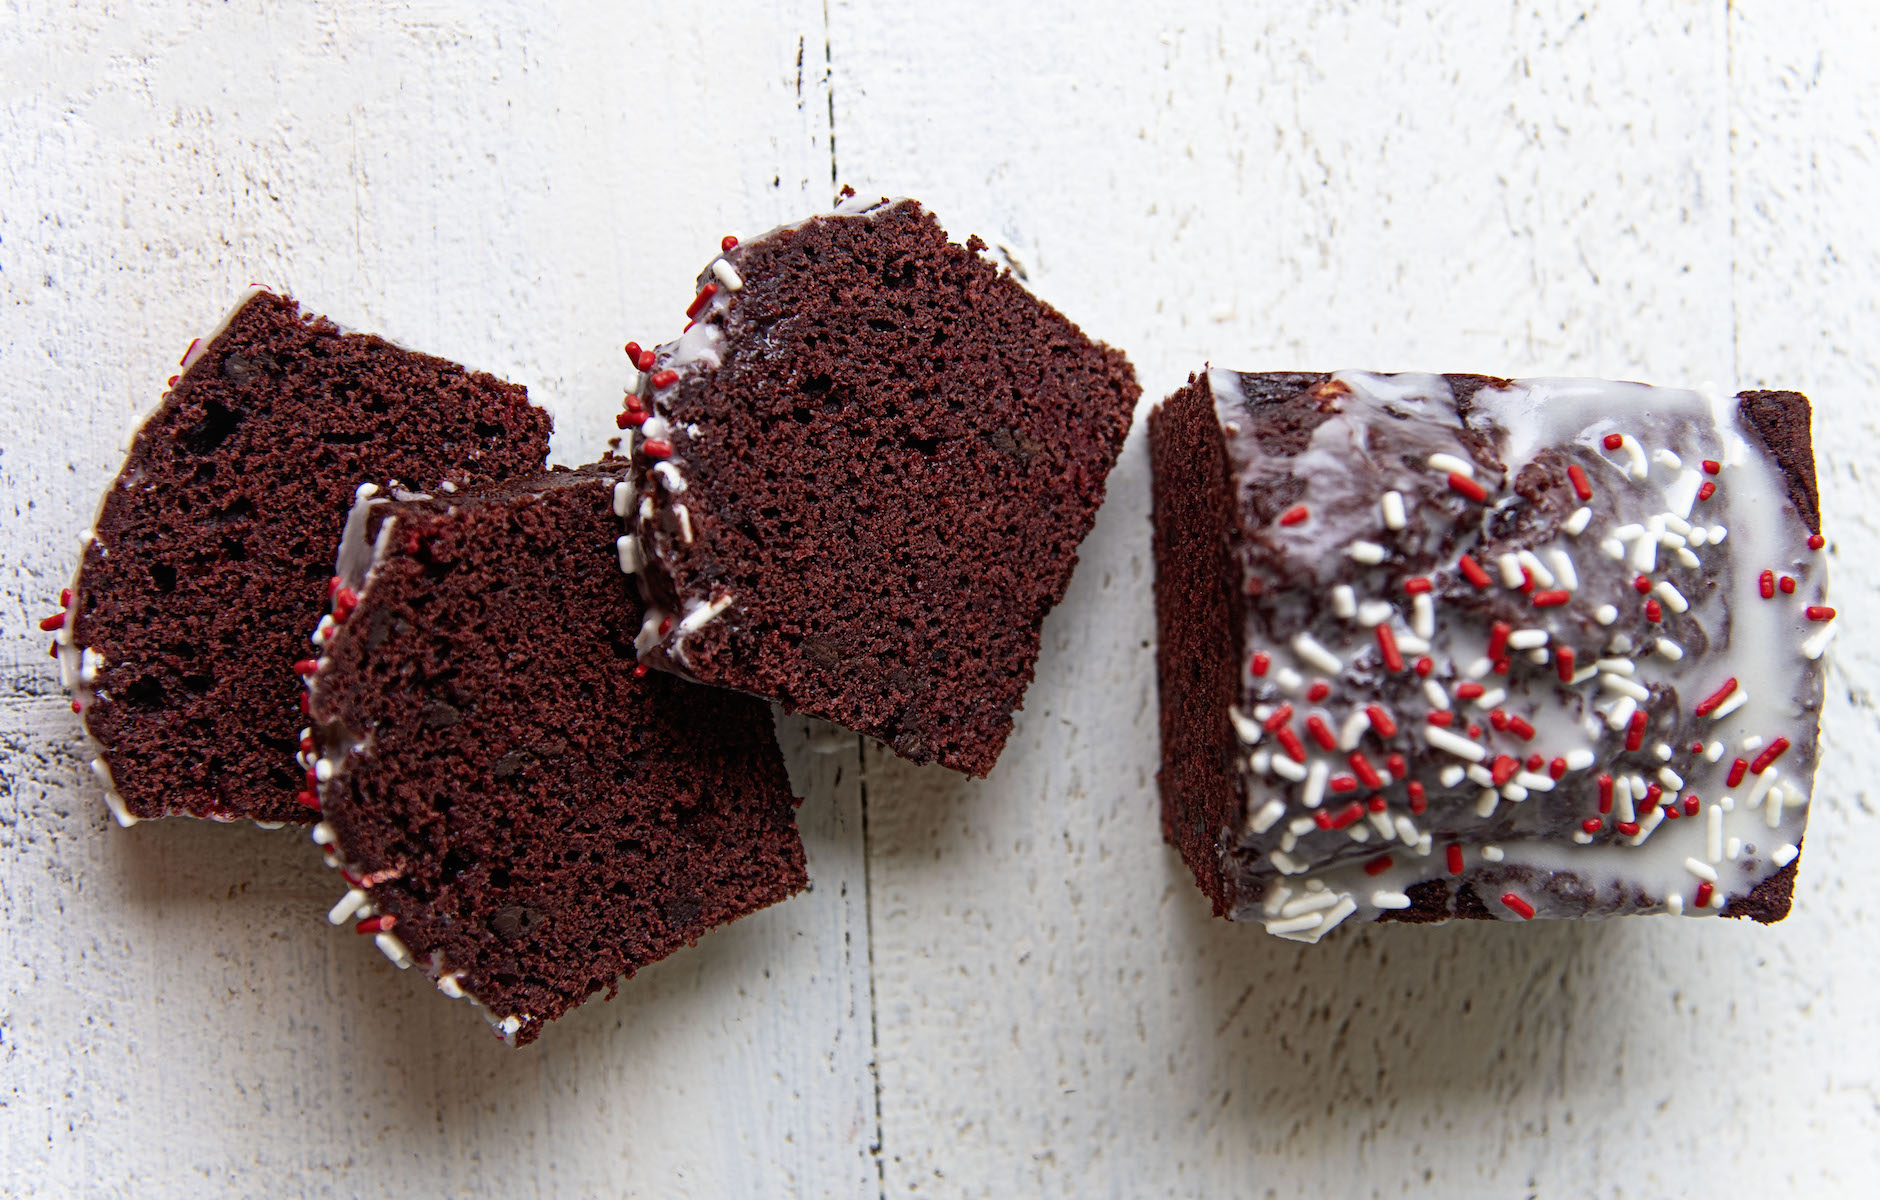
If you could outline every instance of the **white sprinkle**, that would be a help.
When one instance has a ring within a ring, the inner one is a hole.
[[[1694,857],[1687,857],[1684,862],[1684,866],[1690,873],[1699,878],[1712,883],[1718,882],[1718,874],[1712,866]]]
[[[1407,522],[1404,498],[1400,492],[1393,490],[1384,492],[1380,502],[1382,518],[1386,528],[1394,531],[1405,529]]]
[[[1329,764],[1327,760],[1315,757],[1308,766],[1300,797],[1301,804],[1308,809],[1318,809],[1323,802],[1327,782],[1329,775]]]
[[[741,290],[742,284],[741,278],[736,270],[727,260],[721,258],[714,261],[712,268],[714,274],[727,291],[734,292]]]
[[[1264,730],[1259,722],[1248,717],[1233,706],[1229,706],[1228,711],[1229,718],[1239,740],[1246,746],[1255,746],[1260,740]]]
[[[1308,893],[1282,906],[1277,914],[1283,918],[1289,918],[1313,912],[1321,912],[1335,907],[1341,897],[1339,893],[1327,890]]]
[[[497,1024],[496,1028],[505,1040],[513,1038],[522,1026],[522,1021],[518,1016],[510,1015]]]
[[[1255,834],[1264,834],[1284,815],[1286,806],[1283,800],[1273,797],[1252,818],[1249,823],[1249,830]]]
[[[1615,731],[1625,729],[1631,718],[1637,709],[1637,701],[1629,695],[1623,695],[1609,711],[1606,718],[1608,727]],[[1601,675],[1601,680],[1618,677]]]
[[[1387,555],[1386,548],[1376,543],[1360,539],[1350,543],[1347,552],[1352,559],[1363,564],[1373,565],[1382,563]]]
[[[1811,660],[1819,659],[1836,633],[1838,627],[1831,623],[1824,626],[1804,641],[1801,646],[1801,652],[1804,657]]]
[[[399,938],[390,933],[382,932],[375,937],[375,944],[398,969],[403,970],[409,967],[412,961],[408,950]]]
[[[1569,770],[1583,770],[1591,767],[1595,763],[1596,759],[1594,752],[1588,747],[1580,747],[1570,751],[1564,756],[1564,760]]]
[[[1563,524],[1562,528],[1568,535],[1576,537],[1588,527],[1592,516],[1592,510],[1588,507],[1583,506],[1575,510]]]
[[[1511,782],[1500,789],[1503,797],[1513,802],[1524,802],[1529,796],[1528,790],[1517,783]]]
[[[1525,656],[1529,662],[1545,665],[1550,660],[1550,652],[1543,648],[1528,650]]]
[[[1426,742],[1433,747],[1472,762],[1480,762],[1486,755],[1485,747],[1464,737],[1459,736],[1440,726],[1426,725],[1424,730]]]
[[[1679,644],[1667,638],[1659,637],[1656,642],[1654,648],[1658,654],[1671,661],[1681,661],[1685,653]]]
[[[1674,770],[1668,766],[1660,768],[1657,774],[1658,781],[1671,791],[1682,791],[1685,785],[1684,779]]]
[[[327,846],[333,844],[335,837],[335,832],[329,822],[322,821],[316,824],[311,831],[311,839],[316,845]]]
[[[1655,745],[1653,749],[1653,753],[1659,760],[1667,762],[1671,759],[1673,753],[1671,748],[1667,743],[1660,742]]]
[[[1295,654],[1308,665],[1315,667],[1329,675],[1336,675],[1342,672],[1342,661],[1334,655],[1308,633],[1300,632],[1291,641],[1291,647]]]
[[[1507,639],[1507,647],[1516,650],[1528,650],[1544,646],[1548,643],[1549,635],[1545,629],[1525,628],[1512,632]]]
[[[1274,678],[1275,682],[1282,691],[1289,693],[1297,693],[1304,685],[1304,678],[1297,670],[1287,667],[1275,671]]]
[[[1675,469],[1681,468],[1683,464],[1681,458],[1674,452],[1667,448],[1661,447],[1653,452],[1652,461],[1661,465],[1665,465]]]
[[[1671,611],[1678,614],[1685,613],[1690,607],[1688,602],[1681,592],[1668,580],[1661,580],[1654,589]]]
[[[1487,767],[1476,763],[1466,769],[1466,775],[1470,780],[1483,787],[1492,787],[1494,784],[1492,771]]]
[[[1616,561],[1624,559],[1626,551],[1623,543],[1615,538],[1609,537],[1602,540],[1599,545],[1600,551],[1609,558]]]
[[[1628,458],[1627,464],[1621,468],[1623,474],[1632,479],[1642,480],[1648,475],[1649,467],[1645,453],[1641,445],[1629,434],[1623,434],[1621,448]]]
[[[1594,678],[1598,673],[1596,668],[1589,666],[1584,666],[1577,669],[1569,681],[1570,686],[1576,686]]]
[[[333,767],[329,760],[322,758],[316,764],[314,771],[316,782],[329,782],[333,776]]]
[[[1704,756],[1707,761],[1714,763],[1719,761],[1725,752],[1725,748],[1722,742],[1713,740],[1705,749]]]
[[[1504,553],[1497,557],[1497,564],[1505,587],[1518,588],[1523,586],[1526,580],[1521,570],[1521,562],[1515,553]]]
[[[1531,573],[1537,585],[1543,588],[1553,588],[1558,582],[1552,571],[1542,563],[1541,559],[1532,550],[1524,549],[1517,554],[1520,565]]]
[[[733,604],[735,598],[728,594],[708,604],[696,608],[679,623],[677,632],[681,635],[689,634],[701,628]]]
[[[1623,774],[1614,779],[1614,801],[1616,817],[1619,822],[1629,822],[1635,820],[1634,795],[1630,779]]]
[[[1513,782],[1530,791],[1550,792],[1555,789],[1556,783],[1549,775],[1523,770],[1517,772],[1513,777]]]
[[[1572,835],[1572,839],[1576,844],[1585,845],[1590,845],[1593,840],[1593,836],[1583,830],[1575,829]]]
[[[1413,597],[1412,606],[1411,627],[1418,638],[1429,640],[1435,636],[1435,623],[1432,594],[1420,593]]]
[[[1641,573],[1649,573],[1655,569],[1657,552],[1659,544],[1658,536],[1662,531],[1660,518],[1654,516],[1649,523],[1645,535],[1633,541],[1629,565]]]
[[[688,508],[684,505],[673,505],[672,510],[679,519],[681,530],[681,536],[684,544],[689,545],[693,544],[694,536]]]
[[[616,517],[624,519],[631,509],[634,496],[634,488],[631,482],[625,478],[615,483],[613,490],[613,507]]]
[[[1269,854],[1269,861],[1283,874],[1292,874],[1303,873],[1306,868],[1283,851],[1276,850]]]
[[[1375,811],[1370,811],[1366,814],[1371,824],[1378,832],[1381,838],[1389,841],[1395,834],[1395,828],[1388,813]]]
[[[1399,839],[1407,846],[1414,847],[1421,835],[1415,823],[1410,817],[1400,814],[1395,817],[1394,826]]]
[[[1599,671],[1628,677],[1634,675],[1636,671],[1636,664],[1629,658],[1600,658],[1594,665]]]
[[[1684,900],[1682,894],[1672,893],[1665,901],[1667,911],[1670,915],[1679,916],[1684,913]]]
[[[1737,861],[1741,855],[1743,843],[1741,838],[1733,836],[1726,839],[1725,848],[1725,858],[1730,861]]]
[[[1688,535],[1690,546],[1701,549],[1708,541],[1708,530],[1700,526],[1690,530]]]
[[[1406,656],[1418,656],[1427,653],[1430,648],[1430,643],[1422,638],[1410,633],[1398,633],[1396,637],[1396,642],[1401,653]]]
[[[1722,543],[1728,535],[1727,527],[1720,525],[1710,527],[1708,539],[1710,543],[1714,545]]]
[[[1660,805],[1650,810],[1639,823],[1639,832],[1628,840],[1628,844],[1635,846],[1642,845],[1664,819],[1665,809]]]
[[[1425,678],[1422,683],[1423,693],[1433,709],[1444,710],[1450,709],[1451,705],[1448,695],[1436,680]]]
[[[1701,559],[1690,550],[1681,547],[1676,549],[1674,553],[1680,565],[1691,568],[1701,567],[1702,563]]]
[[[1277,914],[1292,894],[1292,888],[1284,883],[1274,882],[1262,904],[1262,909],[1269,917]]]
[[[620,570],[626,574],[635,574],[642,568],[643,562],[639,541],[636,535],[628,534],[617,538],[617,553]]]
[[[1481,850],[1481,855],[1484,860],[1493,863],[1501,863],[1505,857],[1503,849],[1497,845],[1485,845]]]
[[[1735,796],[1726,793],[1715,802],[1717,807],[1727,813],[1734,812],[1737,806]]]
[[[1745,752],[1752,752],[1760,749],[1765,743],[1765,739],[1760,735],[1749,735],[1742,739],[1739,745],[1740,749]]]
[[[1302,835],[1312,830],[1316,825],[1315,819],[1310,816],[1301,816],[1292,820],[1288,826],[1288,832],[1295,835]],[[1322,885],[1316,890],[1324,890]]]
[[[1304,780],[1306,776],[1306,766],[1286,755],[1274,755],[1271,759],[1272,772],[1295,783]]]
[[[1723,819],[1724,811],[1713,803],[1706,812],[1706,854],[1710,862],[1714,863],[1722,861],[1724,848]]]
[[[1579,581],[1575,565],[1571,557],[1565,549],[1556,547],[1549,550],[1548,558],[1558,579],[1561,588],[1568,591],[1578,591]]]
[[[1507,690],[1500,688],[1493,688],[1488,690],[1471,702],[1478,708],[1485,710],[1494,708],[1507,698]]]
[[[1457,456],[1439,452],[1429,456],[1427,463],[1430,469],[1442,474],[1456,473],[1473,479],[1474,473],[1473,464]]]
[[[329,923],[335,926],[342,925],[352,918],[357,911],[368,903],[369,896],[362,888],[352,888],[333,906],[328,915]]]
[[[1712,720],[1720,720],[1736,711],[1749,701],[1746,689],[1739,687],[1736,691],[1711,713]]]
[[[1618,616],[1618,610],[1614,605],[1606,604],[1596,609],[1594,615],[1596,621],[1603,626],[1610,626],[1615,622]]]
[[[1752,812],[1762,805],[1771,792],[1776,781],[1773,777],[1779,773],[1771,769],[1756,778],[1745,800],[1745,808]],[[1780,811],[1780,799],[1778,794],[1772,803],[1768,805],[1768,824],[1773,828],[1778,824]]]
[[[1667,507],[1674,515],[1686,518],[1690,516],[1695,499],[1702,482],[1702,476],[1697,470],[1685,469],[1673,483],[1666,489],[1665,496]]]
[[[654,502],[651,496],[641,497],[639,509],[639,522],[644,525],[652,521],[655,514]]]
[[[1491,787],[1484,789],[1479,793],[1475,809],[1478,816],[1485,819],[1493,815],[1500,801],[1500,793],[1495,789]]]
[[[465,996],[459,981],[461,976],[459,972],[450,972],[439,977],[436,981],[437,989],[448,998],[456,999]]]
[[[683,493],[687,488],[686,480],[676,464],[669,461],[662,461],[653,466],[652,473],[663,481],[668,492],[674,494]]]
[[[1807,796],[1796,786],[1792,780],[1786,780],[1781,784],[1785,805],[1789,807],[1797,807],[1807,803]]]
[[[1458,785],[1466,776],[1464,768],[1454,763],[1441,768],[1439,772],[1439,781],[1446,787],[1452,788]]]
[[[1387,621],[1394,615],[1394,608],[1389,602],[1378,600],[1365,600],[1358,605],[1357,613],[1359,622],[1366,627],[1374,627]]]
[[[1471,680],[1479,680],[1487,676],[1492,669],[1493,663],[1486,657],[1480,657],[1469,664],[1462,673],[1467,678]]]
[[[1356,911],[1357,903],[1349,896],[1343,896],[1338,905],[1325,915],[1325,920],[1320,932],[1327,931],[1334,927]]]
[[[1647,700],[1650,694],[1649,690],[1630,679],[1620,675],[1601,672],[1599,682],[1602,688],[1640,702]]]
[[[1254,752],[1249,758],[1249,767],[1255,774],[1264,775],[1270,772],[1273,757],[1271,751],[1262,749]]]
[[[1785,867],[1799,855],[1799,848],[1792,844],[1785,843],[1774,851],[1771,859],[1778,868]]]
[[[1331,595],[1333,613],[1342,619],[1350,619],[1356,615],[1357,604],[1353,587],[1341,584],[1333,587]]]
[[[1371,719],[1366,711],[1360,709],[1349,714],[1339,729],[1338,743],[1341,749],[1348,752],[1357,748],[1365,731],[1371,727]]]
[[[1378,890],[1372,894],[1371,901],[1373,906],[1380,909],[1405,909],[1411,906],[1411,899],[1404,893],[1385,890]]]

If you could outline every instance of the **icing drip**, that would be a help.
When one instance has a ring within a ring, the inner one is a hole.
[[[1244,522],[1237,547],[1249,654],[1231,720],[1243,747],[1244,823],[1225,833],[1224,863],[1250,901],[1237,914],[1287,938],[1312,942],[1345,920],[1408,907],[1417,883],[1458,876],[1501,919],[1653,912],[1716,913],[1793,859],[1806,822],[1826,638],[1825,568],[1777,469],[1753,442],[1731,402],[1687,391],[1583,380],[1493,381],[1460,404],[1444,376],[1342,372],[1313,388],[1310,428],[1260,436],[1239,374],[1216,369],[1208,377]]]

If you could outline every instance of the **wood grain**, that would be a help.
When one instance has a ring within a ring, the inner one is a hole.
[[[1773,930],[1652,919],[1566,927],[1379,929],[1299,948],[1215,921],[1157,834],[1146,462],[1139,434],[1127,447],[1000,767],[984,783],[910,766],[809,721],[782,720],[816,890],[704,939],[510,1054],[477,1021],[321,918],[335,891],[304,835],[180,822],[111,827],[33,619],[48,612],[133,418],[154,401],[183,347],[251,279],[284,287],[342,321],[521,380],[557,413],[559,458],[584,460],[610,435],[624,340],[670,336],[707,248],[822,206],[836,182],[922,197],[959,236],[978,231],[1044,297],[1133,357],[1150,403],[1207,361],[1252,368],[1363,366],[1795,386],[1813,395],[1837,590],[1846,609],[1880,585],[1880,533],[1863,478],[1879,444],[1880,233],[1880,37],[1858,5],[1748,0],[1655,3],[1195,3],[1168,15],[1117,0],[1008,5],[737,0],[710,7],[544,2],[284,5],[28,0],[0,20],[0,542],[0,1192],[7,1195],[906,1196],[1858,1195],[1880,1165],[1873,890],[1877,639],[1849,620],[1831,667],[1826,758],[1793,918]]]

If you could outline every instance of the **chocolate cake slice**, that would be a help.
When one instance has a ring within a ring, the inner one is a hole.
[[[1788,912],[1816,758],[1824,650],[1831,631],[1806,398],[1791,392],[1745,392],[1729,402],[1679,390],[1584,380],[1513,381],[1468,375],[1248,373],[1208,369],[1151,416],[1164,830],[1221,916],[1263,922],[1270,933],[1310,942],[1347,920],[1584,918],[1654,911],[1778,920]]]
[[[705,688],[637,666],[633,644],[641,606],[615,555],[616,495],[624,499],[625,463],[610,462],[448,495],[392,501],[367,494],[348,520],[332,614],[320,624],[321,657],[310,680],[312,722],[301,760],[323,816],[313,835],[353,885],[330,917],[371,935],[398,966],[420,962],[445,994],[475,999],[507,1041],[526,1044],[552,1019],[714,927],[788,897],[805,886],[805,858],[768,706],[746,695]]]
[[[1061,599],[1140,393],[1124,355],[1093,340],[984,257],[977,237],[958,246],[915,200],[856,203],[726,249],[701,275],[684,336],[651,352],[628,346],[644,374],[620,418],[631,434],[636,496],[628,518],[628,565],[640,565],[651,606],[640,643],[643,662],[706,682],[747,691],[877,737],[903,757],[982,776],[993,768],[1033,672],[1042,618]]]
[[[540,469],[546,454],[551,419],[529,403],[525,389],[306,315],[287,297],[256,290],[235,308],[218,331],[192,344],[160,405],[134,435],[124,468],[105,496],[73,586],[45,628],[58,628],[62,670],[99,753],[94,764],[120,823],[181,813],[219,820],[304,821],[292,759],[301,714],[296,662],[307,657],[307,634],[325,607],[334,551],[355,486],[364,481],[448,488]]]

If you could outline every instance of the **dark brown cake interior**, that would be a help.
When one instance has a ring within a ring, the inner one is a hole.
[[[134,439],[125,467],[107,495],[76,586],[74,644],[104,658],[85,717],[129,813],[141,818],[175,814],[271,820],[306,820],[293,765],[301,687],[292,664],[309,656],[308,635],[322,610],[342,523],[358,482],[397,479],[415,487],[488,480],[541,468],[551,419],[528,403],[526,389],[308,317],[288,298],[263,292],[253,296],[190,365]]]
[[[357,608],[341,626],[315,679],[313,707],[322,748],[364,745],[320,792],[340,855],[416,960],[459,975],[459,985],[499,1017],[521,1017],[517,1042],[533,1040],[542,1024],[712,928],[786,897],[805,886],[805,860],[768,707],[753,698],[635,669],[640,604],[615,559],[612,495],[622,464],[537,476],[475,494],[376,508],[375,519],[395,522]]]
[[[982,775],[993,767],[1034,670],[1041,620],[1062,596],[1131,419],[1139,388],[1123,354],[1093,341],[981,256],[978,239],[957,246],[916,202],[904,202],[867,217],[820,218],[741,246],[727,256],[744,278],[741,292],[703,319],[723,323],[724,364],[656,393],[656,408],[669,418],[695,541],[685,546],[657,477],[659,543],[645,576],[656,601],[675,610],[683,598],[732,594],[732,609],[687,639],[681,664],[662,646],[647,661],[767,697],[875,736],[906,758]]]

